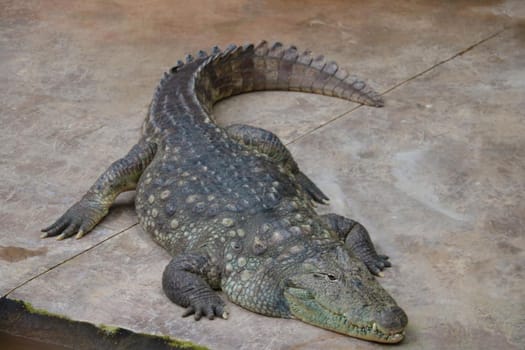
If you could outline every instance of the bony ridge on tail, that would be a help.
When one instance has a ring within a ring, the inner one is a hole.
[[[185,316],[193,314],[196,320],[202,318],[227,317],[224,302],[216,291],[221,289],[231,301],[247,309],[264,315],[298,319],[310,324],[351,336],[378,342],[395,343],[403,339],[408,317],[374,277],[391,264],[387,256],[377,254],[366,229],[356,221],[336,214],[319,215],[314,210],[314,202],[324,203],[328,198],[300,169],[290,153],[276,135],[266,130],[246,125],[217,126],[211,112],[215,102],[236,94],[262,90],[285,90],[309,92],[337,97],[372,106],[383,106],[383,99],[365,83],[350,75],[335,63],[278,43],[271,45],[264,41],[257,45],[231,46],[222,51],[215,47],[210,54],[200,50],[195,56],[189,55],[163,76],[156,90],[143,126],[141,138],[128,154],[115,162],[100,176],[87,193],[53,224],[43,230],[43,237],[56,236],[58,240],[75,235],[78,239],[91,230],[105,215],[118,194],[124,191],[136,189],[136,210],[142,227],[173,256],[162,277],[163,289],[170,300],[186,309]]]

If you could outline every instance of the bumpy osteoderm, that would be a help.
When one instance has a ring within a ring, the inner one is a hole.
[[[228,312],[217,290],[222,289],[229,299],[247,309],[269,316],[293,318],[346,335],[379,342],[394,343],[403,340],[407,316],[374,277],[391,264],[386,256],[377,254],[366,229],[356,221],[335,214],[317,215],[313,202],[324,203],[329,199],[300,169],[290,153],[276,135],[266,130],[245,125],[234,125],[224,128],[215,124],[212,112],[213,103],[232,95],[259,90],[285,90],[309,92],[333,96],[372,106],[384,106],[381,97],[368,86],[331,61],[278,43],[270,45],[264,41],[257,45],[230,46],[223,51],[214,46],[210,54],[203,51],[189,55],[166,73],[157,87],[144,124],[140,141],[126,156],[112,164],[81,199],[53,224],[44,230],[44,237],[55,236],[60,239],[75,235],[79,238],[90,230],[106,215],[111,204],[119,193],[136,188],[136,210],[142,227],[173,256],[162,277],[162,286],[169,299],[186,309],[184,316],[194,315],[195,319],[220,317],[227,318]]]

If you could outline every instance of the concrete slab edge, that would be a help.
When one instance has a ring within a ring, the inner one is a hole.
[[[128,329],[104,325],[95,325],[89,322],[72,320],[64,316],[50,313],[46,311],[33,308],[30,303],[4,297],[0,299],[0,332],[23,337],[54,345],[62,346],[67,348],[83,350],[92,349],[102,350],[107,349],[117,350],[121,349],[134,350],[144,349],[157,350],[186,349],[202,350],[207,348],[190,342],[176,339],[166,336],[161,336],[134,332]]]

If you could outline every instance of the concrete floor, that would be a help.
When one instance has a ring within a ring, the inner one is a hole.
[[[522,0],[450,1],[417,0],[408,2],[374,1],[206,1],[176,2],[164,0],[132,1],[0,1],[0,167],[0,294],[28,301],[36,307],[76,319],[125,327],[142,332],[167,334],[218,349],[375,349],[383,346],[338,335],[297,321],[266,318],[230,305],[231,320],[196,323],[179,317],[183,309],[171,304],[161,291],[160,276],[170,258],[137,226],[132,193],[121,196],[109,215],[96,230],[80,240],[39,240],[39,231],[72,205],[111,162],[121,156],[135,143],[151,94],[162,72],[185,53],[216,45],[274,39],[326,54],[385,94],[386,108],[369,108],[332,98],[299,93],[265,92],[235,97],[215,107],[220,123],[243,122],[266,127],[282,137],[304,170],[332,200],[322,211],[333,211],[357,218],[368,227],[380,251],[390,256],[394,265],[381,281],[408,313],[410,321],[403,349],[524,349],[525,341],[525,5]]]

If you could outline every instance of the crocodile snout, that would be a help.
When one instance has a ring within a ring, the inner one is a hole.
[[[388,308],[384,309],[379,312],[376,319],[377,324],[382,331],[386,333],[394,333],[401,332],[406,326],[408,322],[408,318],[406,314],[400,307],[396,306],[391,306]]]

